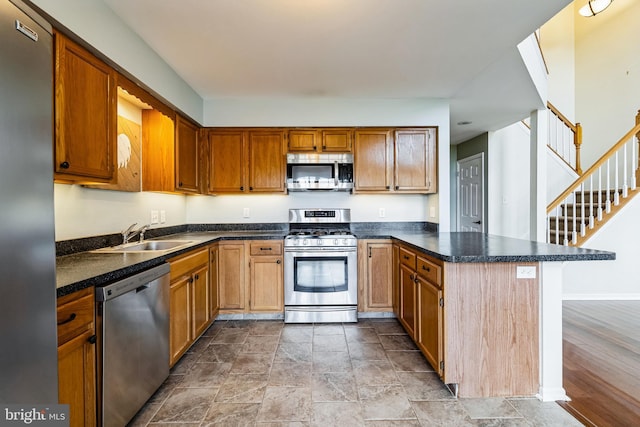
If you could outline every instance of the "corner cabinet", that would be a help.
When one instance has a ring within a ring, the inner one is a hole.
[[[97,421],[96,406],[96,349],[94,288],[88,288],[57,299],[58,368],[58,387],[59,403],[69,405],[70,426],[75,427],[95,426]]]
[[[58,32],[55,32],[55,60],[54,79],[55,101],[54,114],[55,152],[54,179],[60,182],[100,183],[112,183],[115,179],[116,162],[117,104],[116,74],[113,69],[79,45]]]
[[[179,115],[176,116],[175,137],[175,186],[177,191],[188,193],[200,193],[199,172],[200,155],[199,140],[199,127],[183,118]]]
[[[278,129],[221,129],[208,131],[207,163],[208,171],[207,193],[211,194],[234,193],[285,193],[285,172],[286,168],[285,147],[285,131]]]
[[[170,266],[170,363],[172,367],[177,361],[206,329],[212,321],[210,306],[211,300],[209,282],[209,248],[193,251],[181,256],[169,260]]]
[[[437,192],[437,145],[435,128],[400,128],[396,129],[356,129],[355,134],[354,161],[354,174],[355,178],[354,191],[358,192],[393,193],[407,193],[428,194]]]

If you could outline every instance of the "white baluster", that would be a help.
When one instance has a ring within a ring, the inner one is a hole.
[[[593,183],[593,174],[591,174],[590,177],[590,193],[589,191],[590,197],[590,202],[589,200],[590,207],[589,226],[590,230],[594,228],[594,211],[593,206],[594,202]]]
[[[627,165],[627,145],[629,144],[624,144],[623,149],[623,189],[622,196],[625,198],[629,197],[628,196],[628,186]]]
[[[602,179],[601,174],[602,170],[602,166],[601,165],[598,169],[598,191],[597,195],[598,201],[598,221],[601,221],[602,219],[603,212],[602,207]]]
[[[607,159],[606,164],[607,167],[606,172],[607,172],[606,181],[607,185],[606,190],[606,213],[610,213],[611,209],[610,192],[610,159]]]
[[[583,181],[580,188],[581,192],[581,222],[580,233],[582,237],[584,237],[586,233],[585,218],[585,200],[584,187],[585,185]]]
[[[564,245],[567,246],[568,246],[569,241],[568,238],[568,217],[566,214],[563,216],[564,222]],[[564,200],[565,206],[569,199],[569,198],[568,197]]]
[[[619,204],[619,156],[620,150],[618,150],[615,154],[615,176],[614,197],[614,205],[618,206]]]
[[[631,189],[635,191],[637,183],[636,180],[636,170],[637,158],[635,149],[636,147],[637,142],[637,138],[635,136],[632,138],[631,153],[631,166],[632,164],[631,171]]]
[[[572,224],[573,228],[572,229],[572,242],[574,245],[577,244],[577,194],[578,193],[574,192],[572,198],[573,196],[573,201]]]

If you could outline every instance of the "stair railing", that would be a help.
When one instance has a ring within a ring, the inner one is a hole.
[[[612,205],[617,207],[621,202],[621,196],[624,200],[629,197],[629,190],[635,190],[640,176],[640,163],[639,150],[637,146],[640,135],[640,111],[636,117],[636,126],[626,134],[595,163],[547,207],[547,242],[568,245],[576,245],[579,237],[585,237],[588,228],[592,229],[605,219],[605,215],[611,212]]]
[[[580,154],[580,150],[582,143],[582,128],[579,122],[574,124],[569,120],[554,106],[548,102],[547,107],[549,122],[548,147],[557,155],[570,167],[579,175],[582,175]]]

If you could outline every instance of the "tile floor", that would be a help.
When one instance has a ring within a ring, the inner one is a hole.
[[[261,427],[284,426],[501,426],[582,426],[554,402],[544,404],[536,399],[455,399],[445,387],[395,319],[366,319],[354,324],[284,324],[280,321],[216,321],[173,368],[170,377],[132,421],[130,426],[254,426]]]

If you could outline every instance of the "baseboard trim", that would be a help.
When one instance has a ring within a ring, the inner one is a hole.
[[[566,393],[565,389],[562,387],[540,387],[537,395],[535,396],[540,400],[545,402],[554,401],[565,401],[570,400]]]
[[[610,294],[567,294],[562,297],[563,301],[584,300],[640,300],[640,294],[634,293],[620,293],[614,294],[608,293]]]

